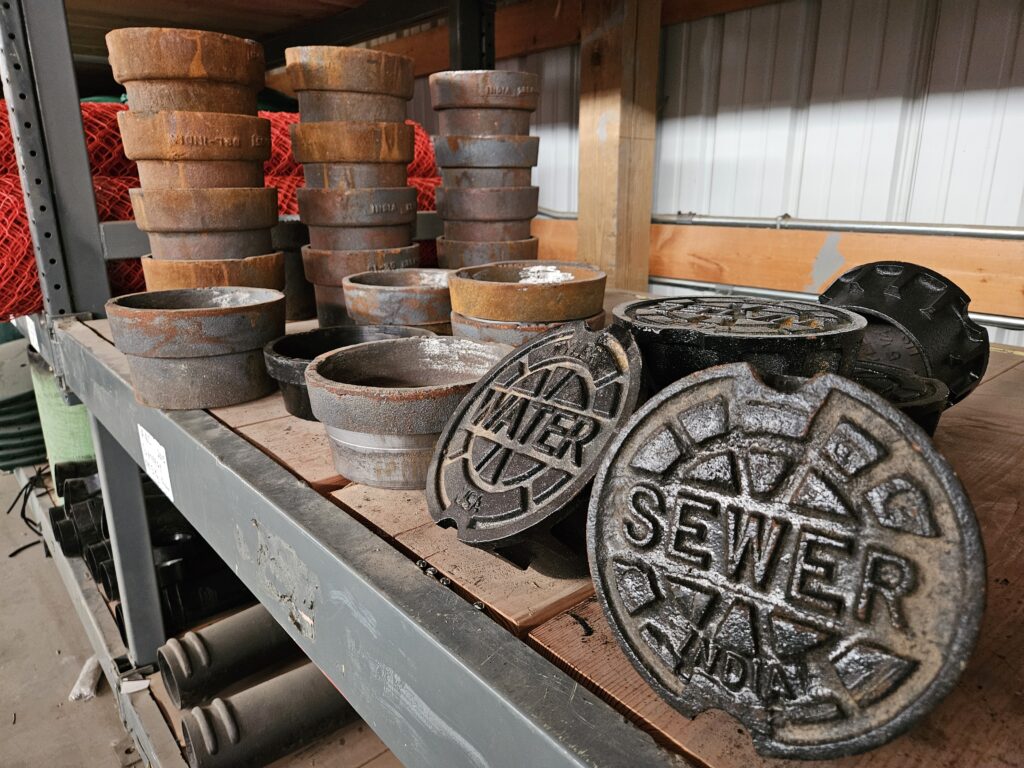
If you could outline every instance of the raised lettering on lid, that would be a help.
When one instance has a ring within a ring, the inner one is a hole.
[[[443,433],[431,462],[427,489],[429,509],[435,521],[456,526],[460,540],[474,544],[491,544],[513,540],[536,526],[550,525],[575,508],[573,503],[592,478],[607,444],[633,411],[639,394],[639,351],[623,329],[591,333],[583,323],[572,323],[547,333],[520,348],[489,373],[465,399]]]
[[[676,382],[642,407],[611,446],[595,481],[588,521],[588,548],[598,596],[627,656],[661,696],[687,716],[718,708],[742,721],[763,755],[808,758],[834,757],[873,748],[898,735],[928,711],[956,682],[976,638],[984,600],[984,556],[973,510],[956,477],[922,431],[881,398],[835,374],[785,382],[783,392],[763,384],[746,363],[711,368]]]

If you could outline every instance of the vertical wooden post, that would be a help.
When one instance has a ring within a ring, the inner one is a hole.
[[[647,290],[652,199],[661,0],[583,0],[580,63],[578,259],[601,266],[608,274],[608,287],[630,290]]]

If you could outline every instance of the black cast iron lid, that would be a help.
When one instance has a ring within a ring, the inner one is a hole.
[[[578,322],[555,328],[516,350],[492,369],[465,398],[441,434],[428,474],[426,499],[434,521],[458,527],[459,540],[477,545],[508,543],[535,526],[553,524],[573,508],[573,502],[588,487],[608,443],[632,414],[640,394],[640,354],[630,334],[620,327],[594,333]]]
[[[588,554],[599,600],[628,658],[660,695],[687,717],[718,707],[743,722],[762,755],[822,759],[864,751],[892,739],[926,714],[955,684],[975,643],[984,603],[984,554],[973,509],[954,473],[922,430],[880,397],[849,380],[832,374],[780,382],[783,392],[763,384],[746,363],[706,369],[671,385],[641,407],[607,450],[592,490],[588,522]]]

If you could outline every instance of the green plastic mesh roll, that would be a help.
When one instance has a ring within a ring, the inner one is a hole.
[[[87,409],[82,405],[68,406],[63,400],[54,376],[43,358],[30,350],[31,376],[50,467],[62,462],[90,460],[95,458]]]

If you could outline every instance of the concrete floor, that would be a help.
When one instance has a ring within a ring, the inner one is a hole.
[[[0,766],[11,768],[121,766],[114,747],[126,737],[113,697],[104,680],[95,699],[85,702],[69,702],[67,697],[85,660],[92,654],[89,644],[53,564],[45,558],[40,544],[10,558],[8,553],[35,538],[18,517],[17,510],[0,518]],[[0,510],[5,509],[19,489],[14,476],[0,475]]]

